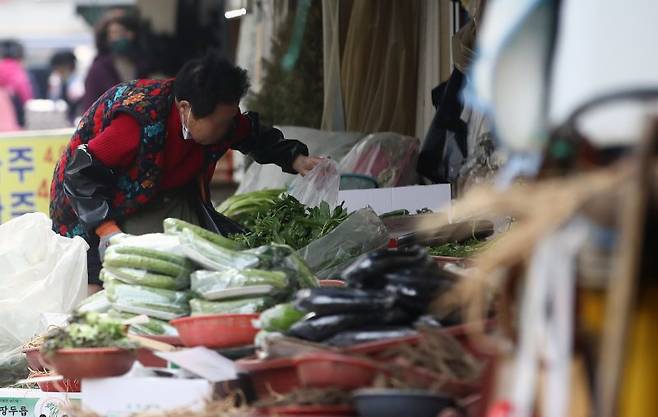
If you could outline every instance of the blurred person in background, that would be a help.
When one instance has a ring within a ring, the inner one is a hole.
[[[24,126],[24,107],[26,102],[34,97],[32,85],[28,74],[23,65],[24,51],[23,46],[18,42],[14,40],[8,40],[0,42],[0,88],[4,90],[9,96],[13,104],[17,119],[20,126]]]
[[[137,38],[139,29],[139,22],[138,18],[126,14],[122,11],[111,11],[100,21],[96,31],[96,42],[97,54],[86,77],[84,86],[85,92],[81,102],[81,112],[85,111],[107,90],[120,83],[146,77],[146,72],[144,62],[140,60]]]
[[[73,123],[75,118],[79,113],[79,104],[84,94],[84,85],[76,71],[77,60],[73,52],[68,50],[56,52],[51,58],[50,62],[51,72],[48,82],[48,99],[53,100],[61,100],[65,101],[68,107],[68,111],[67,115],[69,122]]]

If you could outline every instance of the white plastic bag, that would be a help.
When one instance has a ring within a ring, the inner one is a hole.
[[[363,139],[340,161],[339,170],[341,174],[358,174],[371,177],[376,180],[379,186],[383,188],[401,186],[414,184],[417,178],[416,173],[416,166],[420,144],[418,139],[391,132],[372,133]]]
[[[29,341],[33,336],[46,330],[41,319],[43,313],[67,313],[74,309],[86,294],[87,284],[87,265],[86,258],[87,244],[81,237],[67,238],[53,232],[51,220],[43,213],[29,213],[0,225],[0,353],[9,351]]]
[[[340,183],[340,177],[336,162],[330,159],[323,159],[315,168],[304,177],[298,176],[293,182],[288,193],[302,203],[309,207],[314,207],[319,206],[321,202],[326,201],[332,209],[337,206],[338,194]]]

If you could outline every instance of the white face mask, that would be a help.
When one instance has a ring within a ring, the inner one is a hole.
[[[191,106],[188,111],[187,118],[187,122],[185,121],[183,116],[181,115],[182,134],[183,140],[187,140],[191,139],[191,134],[189,129],[187,125],[189,122],[190,115],[191,111]]]

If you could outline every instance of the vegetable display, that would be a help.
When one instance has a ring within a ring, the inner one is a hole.
[[[248,215],[243,213],[240,218],[241,223],[250,231],[242,235],[235,235],[231,237],[246,247],[253,248],[272,243],[286,244],[295,249],[300,249],[330,232],[346,219],[348,215],[346,210],[341,205],[332,210],[328,204],[324,202],[317,207],[307,207],[292,196],[284,194],[276,198],[272,204],[259,210],[255,210]]]
[[[189,304],[190,294],[186,291],[176,291],[125,284],[113,280],[105,283],[107,296],[115,310],[135,314],[144,314],[157,319],[166,320],[172,320],[176,318],[189,315]]]
[[[259,214],[267,211],[276,203],[279,196],[287,190],[283,189],[268,189],[241,194],[232,196],[228,198],[221,204],[217,207],[217,211],[224,215],[242,223],[248,223]]]
[[[47,353],[56,351],[60,349],[72,348],[117,347],[127,349],[133,349],[137,347],[136,344],[128,339],[126,329],[120,320],[106,315],[95,313],[75,314],[66,327],[53,329],[46,335],[45,340],[42,346],[42,351]]]
[[[440,270],[424,248],[412,247],[407,249],[384,249],[364,255],[343,272],[342,277],[349,287],[307,289],[298,291],[292,305],[278,306],[263,313],[260,326],[262,331],[281,332],[305,340],[343,347],[358,343],[413,334],[412,324],[425,312],[434,298],[452,287],[456,279],[452,274]],[[286,318],[285,325],[277,326],[269,316]]]

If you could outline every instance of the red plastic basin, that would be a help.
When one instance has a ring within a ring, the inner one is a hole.
[[[236,361],[236,365],[239,371],[248,373],[251,379],[255,392],[259,399],[271,397],[273,393],[282,394],[286,394],[298,389],[301,385],[297,372],[295,362],[289,358],[267,360],[245,359]]]
[[[100,378],[118,376],[128,373],[136,359],[137,351],[117,348],[74,348],[72,349],[61,349],[55,352],[43,355],[44,361],[47,366],[67,379]]]
[[[327,353],[312,353],[295,358],[299,380],[304,387],[325,388],[331,387],[351,390],[364,387],[370,386],[379,370],[375,363],[368,360],[342,355]]]
[[[138,350],[137,361],[139,362],[145,367],[163,368],[167,367],[167,361],[157,356],[152,350],[145,348],[141,348]],[[183,345],[179,337],[165,336],[143,336],[145,338],[170,344],[174,346],[179,347],[183,346]]]
[[[186,317],[173,320],[171,323],[178,331],[183,344],[187,347],[191,347],[202,346],[210,348],[226,348],[244,346],[252,344],[258,331],[253,325],[252,321],[258,318],[259,314],[219,314],[217,315],[206,315]]]

